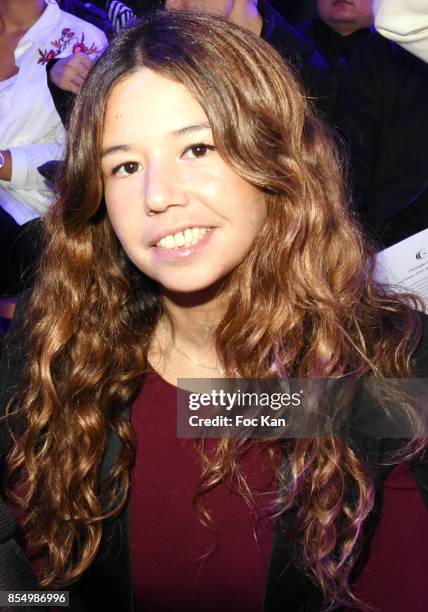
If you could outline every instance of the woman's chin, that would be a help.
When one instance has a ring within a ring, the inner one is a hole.
[[[197,305],[207,303],[218,298],[224,285],[224,278],[222,278],[210,283],[201,283],[191,282],[181,283],[161,284],[161,292],[165,298],[178,305],[185,306]]]

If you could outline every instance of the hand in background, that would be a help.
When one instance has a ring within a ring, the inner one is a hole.
[[[93,62],[86,54],[82,52],[59,59],[53,66],[49,73],[49,79],[58,87],[64,90],[73,92],[75,95],[79,92],[85,80],[89,70]]]

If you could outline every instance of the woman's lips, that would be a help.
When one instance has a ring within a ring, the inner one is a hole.
[[[216,229],[215,227],[209,230],[198,242],[190,246],[184,246],[170,249],[161,247],[156,245],[152,247],[152,253],[156,258],[167,261],[179,261],[184,260],[202,251],[211,239]]]

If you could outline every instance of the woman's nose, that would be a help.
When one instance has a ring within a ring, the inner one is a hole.
[[[180,179],[178,170],[174,168],[174,164],[157,164],[150,164],[146,169],[144,180],[144,204],[147,214],[153,214],[162,212],[171,206],[184,205],[188,202],[185,189]]]

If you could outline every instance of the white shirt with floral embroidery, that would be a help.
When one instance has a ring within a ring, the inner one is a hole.
[[[64,57],[83,50],[94,60],[108,44],[105,34],[94,26],[62,10],[51,0],[46,0],[46,8],[41,16],[26,33],[15,50],[15,63],[19,70],[15,76],[0,83],[0,150],[9,149],[12,157],[12,181],[0,181],[0,206],[12,216],[17,223],[21,225],[42,215],[53,200],[51,185],[38,172],[37,167],[48,161],[62,159],[65,132],[59,116],[55,108],[47,85],[46,64],[50,59]]]

